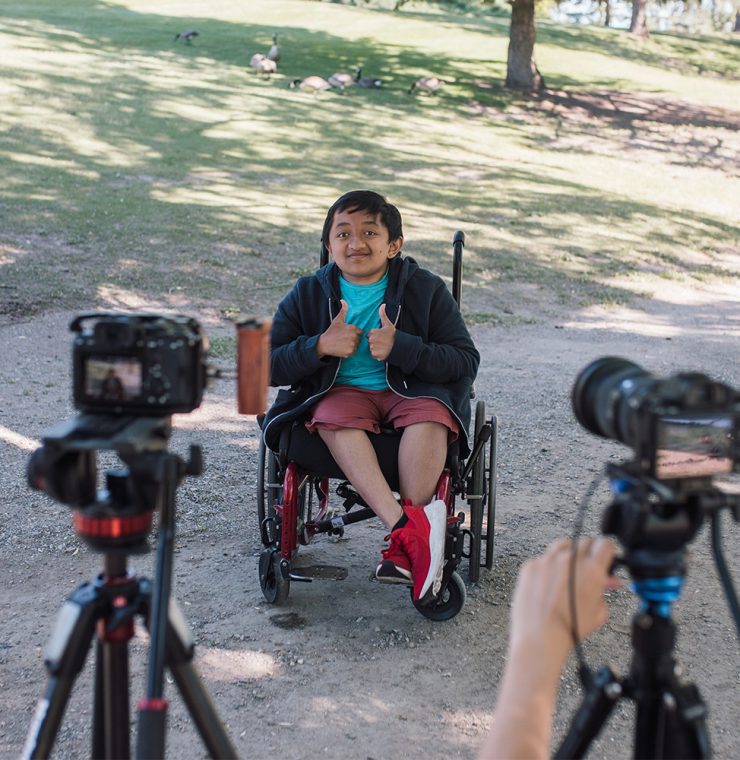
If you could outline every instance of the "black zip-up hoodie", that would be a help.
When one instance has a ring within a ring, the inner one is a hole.
[[[439,400],[448,407],[461,426],[460,453],[464,458],[469,452],[470,390],[478,369],[480,358],[453,297],[442,279],[419,266],[414,259],[399,255],[389,261],[389,280],[385,295],[386,313],[397,329],[393,347],[386,361],[386,376],[390,389],[403,397],[429,397]],[[281,425],[304,415],[334,384],[341,361],[338,357],[319,357],[317,347],[319,338],[340,310],[339,268],[332,261],[312,275],[302,277],[280,303],[272,323],[271,342],[271,386],[291,386],[281,389],[263,421],[262,426],[267,447],[277,450]]]

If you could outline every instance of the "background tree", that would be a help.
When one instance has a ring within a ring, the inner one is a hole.
[[[634,35],[641,38],[647,38],[649,34],[647,23],[647,12],[648,0],[632,0],[632,14],[629,32]]]
[[[611,20],[611,0],[599,0],[599,5],[604,5],[604,26],[609,28]]]
[[[510,29],[507,65],[506,87],[528,91],[535,91],[543,89],[545,85],[544,80],[535,63],[534,56],[534,48],[536,36],[535,17],[535,0],[511,0],[512,11]]]

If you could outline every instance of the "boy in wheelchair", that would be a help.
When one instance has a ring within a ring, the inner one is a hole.
[[[303,417],[308,430],[319,436],[348,480],[389,530],[389,543],[375,572],[379,582],[412,584],[415,602],[437,594],[442,573],[447,516],[444,501],[432,500],[436,483],[445,465],[448,445],[458,439],[462,456],[469,454],[470,392],[480,359],[454,299],[442,279],[401,254],[403,239],[400,211],[374,191],[352,191],[339,198],[328,210],[321,239],[332,260],[313,275],[302,277],[280,303],[271,328],[271,385],[284,386],[263,420],[264,443],[277,451],[281,426]],[[398,462],[401,501],[400,505],[384,476],[368,435],[389,426],[401,432]]]

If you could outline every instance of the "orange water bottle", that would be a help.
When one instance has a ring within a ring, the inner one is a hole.
[[[258,415],[265,412],[267,405],[267,393],[269,382],[270,352],[270,337],[271,321],[251,318],[236,323],[237,337],[237,413],[248,415]]]

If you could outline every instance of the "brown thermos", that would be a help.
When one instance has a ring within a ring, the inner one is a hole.
[[[265,412],[267,405],[267,393],[269,382],[270,350],[270,337],[271,321],[251,318],[236,324],[237,336],[237,405],[238,413],[248,415],[258,415]]]

